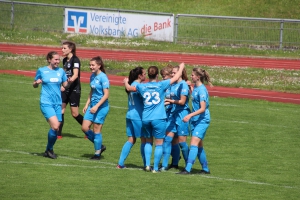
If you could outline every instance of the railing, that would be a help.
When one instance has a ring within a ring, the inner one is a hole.
[[[227,16],[194,15],[182,14],[177,14],[175,21],[175,26],[174,41],[176,42],[193,44],[204,45],[215,45],[237,47],[243,46],[259,48],[295,49],[300,47],[300,20],[286,19],[262,18],[233,17]]]

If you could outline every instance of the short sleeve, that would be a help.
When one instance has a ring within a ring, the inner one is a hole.
[[[101,80],[102,85],[103,89],[108,89],[109,87],[109,81],[107,77],[108,76],[103,76]]]
[[[35,78],[34,79],[35,81],[39,79],[42,79],[41,74],[41,72],[40,67],[36,72]]]
[[[75,57],[73,61],[74,65],[73,63],[74,68],[79,69],[80,67],[80,62],[79,58]]]

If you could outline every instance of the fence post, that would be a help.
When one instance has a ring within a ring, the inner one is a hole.
[[[173,40],[175,44],[177,43],[177,39],[178,29],[178,13],[175,18],[175,22],[174,35],[174,40]]]
[[[279,45],[279,49],[282,49],[283,37],[284,24],[284,20],[281,20],[280,25],[280,38]]]
[[[10,25],[11,23],[11,27],[13,30],[14,16],[14,2],[11,2],[11,20]]]

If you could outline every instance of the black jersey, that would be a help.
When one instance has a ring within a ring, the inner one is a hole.
[[[80,93],[81,89],[80,78],[80,68],[81,66],[79,58],[77,56],[73,55],[69,61],[66,60],[69,58],[65,57],[63,60],[63,67],[65,71],[68,78],[72,77],[74,73],[73,69],[78,69],[78,77],[71,85],[66,91],[75,91]]]

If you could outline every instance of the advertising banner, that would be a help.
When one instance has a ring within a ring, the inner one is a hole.
[[[66,33],[76,33],[89,34],[101,36],[118,37],[134,38],[135,37],[143,37],[147,39],[162,41],[168,41],[173,42],[174,22],[174,15],[167,16],[165,15],[151,15],[147,14],[125,13],[106,11],[98,11],[75,9],[65,8],[65,16],[64,29]]]

